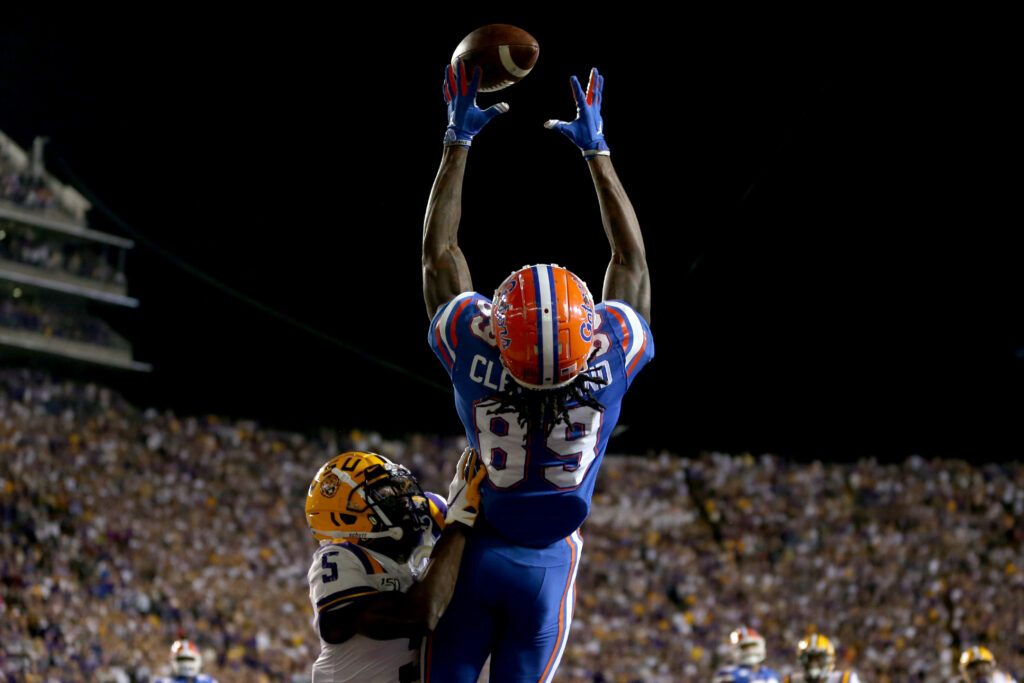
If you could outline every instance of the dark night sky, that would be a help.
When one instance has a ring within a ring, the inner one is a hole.
[[[574,116],[567,76],[598,66],[606,77],[604,119],[613,159],[641,219],[651,269],[656,359],[631,389],[611,452],[730,450],[773,451],[818,458],[919,453],[1002,459],[1020,455],[1020,309],[1009,296],[1021,288],[1007,239],[979,220],[967,220],[970,140],[961,122],[976,92],[956,51],[936,55],[908,39],[860,34],[855,41],[824,20],[812,29],[790,17],[707,18],[599,17],[593,27],[521,15],[438,16],[399,26],[341,16],[110,16],[8,17],[0,28],[0,128],[27,149],[34,135],[49,136],[48,168],[66,180],[69,170],[141,236],[129,258],[130,293],[143,303],[137,311],[110,311],[110,321],[135,342],[135,356],[156,366],[151,376],[112,378],[138,404],[257,418],[267,425],[375,428],[387,434],[460,431],[443,371],[428,349],[418,261],[423,209],[440,156],[445,113],[440,91],[443,66],[460,39],[476,26],[501,20],[527,28],[541,43],[540,63],[527,80],[500,94],[512,109],[483,130],[472,151],[460,239],[479,290],[488,294],[509,271],[530,262],[556,262],[578,272],[598,293],[609,254],[586,166],[568,140],[540,127],[545,119]],[[167,258],[168,254],[300,324],[285,322],[203,281]],[[110,218],[94,208],[92,227],[119,232]]]

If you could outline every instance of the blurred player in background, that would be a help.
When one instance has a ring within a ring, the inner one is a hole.
[[[216,683],[215,679],[208,675],[201,673],[202,665],[202,655],[196,644],[189,640],[178,640],[171,645],[170,660],[171,678],[156,678],[154,683]]]
[[[964,683],[1016,683],[1014,677],[996,668],[996,661],[993,655],[987,648],[980,646],[974,646],[963,652],[960,658],[960,671]]]
[[[409,683],[420,680],[420,642],[427,629],[433,629],[452,594],[465,541],[464,531],[473,525],[479,508],[479,487],[486,475],[475,452],[468,448],[459,460],[447,501],[434,493],[424,493],[408,469],[373,453],[348,452],[331,459],[319,469],[309,488],[305,506],[307,522],[319,544],[308,573],[310,596],[322,650],[312,669],[312,683],[358,681],[362,683]]]
[[[776,671],[760,665],[766,657],[766,650],[765,639],[756,631],[745,626],[741,626],[730,634],[730,646],[734,664],[720,669],[713,678],[713,683],[779,683],[781,678]]]
[[[488,470],[488,482],[481,488],[482,518],[469,537],[454,596],[426,650],[427,681],[438,683],[474,683],[490,654],[490,681],[550,681],[557,669],[568,638],[575,600],[575,580],[583,544],[578,529],[589,513],[595,480],[609,437],[616,424],[624,394],[642,367],[654,356],[649,326],[650,284],[643,241],[635,212],[612,165],[601,119],[603,78],[593,69],[585,92],[575,76],[570,79],[578,113],[574,122],[549,121],[544,126],[564,133],[582,152],[594,184],[612,257],[604,280],[603,303],[596,306],[584,282],[564,268],[545,264],[522,268],[499,285],[492,300],[474,291],[468,267],[457,240],[463,179],[472,139],[492,117],[509,110],[504,103],[480,111],[475,102],[481,72],[468,81],[463,63],[448,68],[443,88],[449,116],[442,159],[426,209],[422,256],[424,297],[431,324],[428,341],[453,381],[457,409],[471,445],[475,446]],[[561,228],[576,241],[590,239],[575,226],[544,226],[549,232]]]
[[[851,670],[835,671],[835,650],[833,645],[826,636],[818,634],[813,634],[798,642],[797,653],[801,671],[785,678],[785,683],[859,683],[859,678],[856,673]]]

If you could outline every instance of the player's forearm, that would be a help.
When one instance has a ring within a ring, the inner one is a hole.
[[[431,191],[425,215],[422,248],[423,290],[428,316],[432,318],[438,307],[460,293],[472,289],[472,285],[467,262],[457,242],[457,234],[461,216],[462,188],[468,150],[460,146],[445,147],[440,167]]]
[[[633,207],[620,181],[608,156],[596,156],[587,162],[590,169],[600,207],[603,225],[612,251],[612,255],[606,274],[603,291],[603,299],[617,299],[627,302],[646,319],[650,321],[650,283],[644,244],[638,220]]]
[[[422,614],[428,629],[433,630],[448,604],[452,596],[457,579],[468,528],[461,523],[452,523],[447,526],[431,555],[431,560],[422,578],[409,592],[415,611]]]

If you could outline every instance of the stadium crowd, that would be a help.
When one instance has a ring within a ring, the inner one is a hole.
[[[0,220],[0,259],[5,259],[49,270],[108,283],[125,284],[125,274],[110,264],[110,248],[98,243],[73,240],[58,233],[35,229],[10,221]]]
[[[794,669],[796,641],[814,627],[835,640],[841,665],[855,668],[866,681],[951,681],[959,648],[982,641],[1011,673],[1024,671],[1024,527],[1014,523],[1024,512],[1024,470],[1018,465],[910,458],[900,466],[867,460],[848,464],[799,463],[772,456],[710,454],[689,460],[667,452],[646,457],[606,456],[590,516],[583,529],[585,542],[573,630],[558,679],[571,682],[706,681],[723,661],[726,634],[741,623],[755,627],[768,639],[768,664],[782,673]],[[0,370],[0,669],[9,681],[146,680],[166,671],[168,646],[178,637],[189,637],[203,647],[207,671],[222,681],[305,681],[318,649],[304,579],[314,545],[301,513],[306,487],[316,468],[340,449],[377,451],[414,469],[426,489],[443,493],[464,439],[416,435],[397,442],[354,431],[336,443],[260,427],[252,422],[137,410],[111,390],[22,370]]]
[[[128,343],[105,322],[89,315],[84,311],[72,308],[59,308],[52,304],[44,305],[29,298],[23,298],[13,293],[19,288],[0,282],[0,326],[39,333],[48,337],[55,337],[100,346],[116,348],[128,348]]]
[[[9,170],[0,165],[0,200],[5,200],[26,208],[46,211],[58,209],[59,205],[55,196],[42,179],[33,177],[29,174]]]

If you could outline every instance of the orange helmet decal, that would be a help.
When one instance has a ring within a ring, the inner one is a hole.
[[[558,266],[544,264],[525,267],[511,274],[496,290],[491,315],[502,363],[517,382],[530,388],[546,389],[565,385],[587,368],[587,362],[593,348],[595,319],[593,299],[585,283],[571,272]]]

